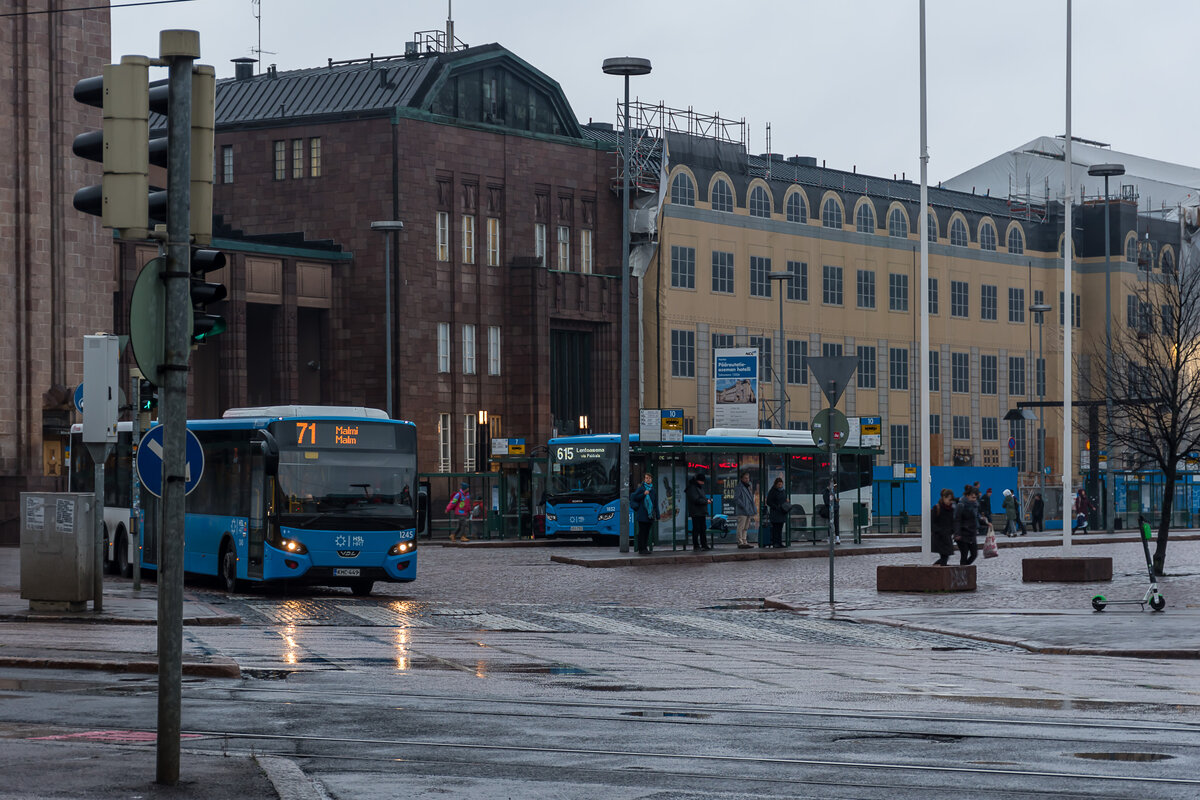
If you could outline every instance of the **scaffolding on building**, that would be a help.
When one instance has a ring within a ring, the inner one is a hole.
[[[744,118],[736,121],[723,118],[718,114],[707,115],[696,112],[693,108],[681,109],[670,108],[661,102],[655,104],[632,100],[629,104],[629,131],[631,138],[631,153],[629,170],[631,186],[634,190],[649,193],[658,193],[663,163],[663,149],[666,133],[677,133],[746,146],[746,122]],[[623,103],[617,102],[617,138],[623,147],[625,111]],[[619,167],[613,182],[614,189],[620,190],[624,176]]]

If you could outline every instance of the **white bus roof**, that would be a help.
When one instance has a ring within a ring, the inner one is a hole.
[[[805,430],[781,429],[752,429],[730,428],[710,428],[705,434],[709,436],[744,437],[755,437],[766,438],[776,444],[807,446],[813,446],[814,442],[811,431]]]
[[[380,409],[357,406],[338,406],[298,405],[278,405],[227,409],[221,417],[226,418],[255,417],[363,417],[377,419],[390,419],[387,413]]]

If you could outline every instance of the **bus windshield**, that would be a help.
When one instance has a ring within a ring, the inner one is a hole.
[[[619,443],[573,443],[552,448],[551,456],[553,460],[548,483],[547,494],[551,500],[568,497],[581,500],[591,500],[601,502],[617,495],[619,480]]]

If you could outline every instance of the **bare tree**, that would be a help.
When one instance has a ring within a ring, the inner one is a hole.
[[[1127,325],[1112,325],[1113,374],[1109,376],[1113,400],[1112,439],[1138,462],[1159,469],[1164,477],[1163,504],[1153,562],[1156,573],[1162,575],[1165,562],[1178,465],[1189,453],[1200,448],[1200,232],[1194,224],[1181,223],[1182,239],[1178,268],[1158,273],[1147,271],[1135,294],[1127,297]],[[1096,359],[1101,375],[1097,385],[1104,385],[1104,359]]]

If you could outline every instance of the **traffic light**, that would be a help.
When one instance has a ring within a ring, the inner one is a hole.
[[[139,382],[139,390],[138,407],[140,412],[152,412],[158,408],[158,395],[157,386],[147,379],[142,378]]]
[[[227,324],[224,316],[207,312],[207,305],[223,300],[227,294],[226,287],[220,283],[208,283],[205,278],[207,274],[224,268],[226,261],[225,254],[218,250],[194,248],[191,252],[191,263],[190,294],[193,311],[193,343],[200,343],[225,331]]]

